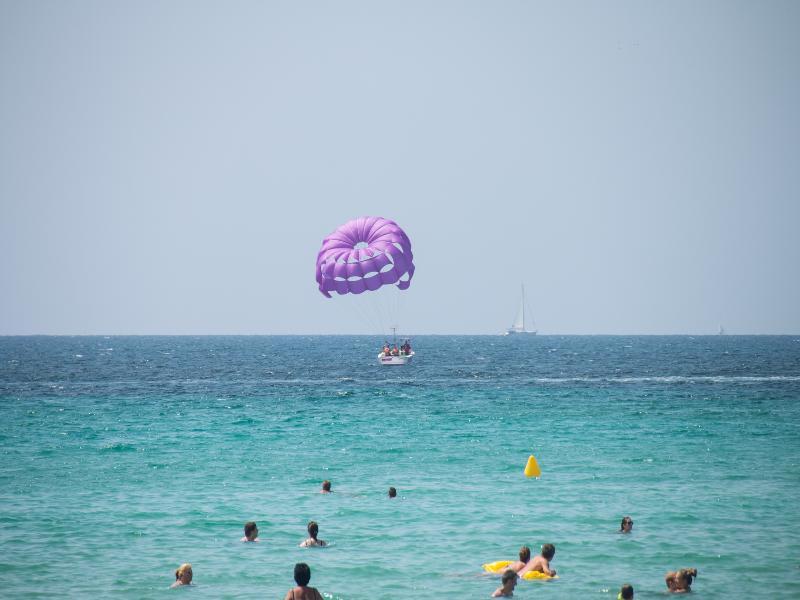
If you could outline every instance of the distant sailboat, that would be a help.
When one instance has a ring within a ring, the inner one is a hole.
[[[524,286],[521,286],[521,297],[520,306],[515,320],[512,327],[508,328],[503,335],[515,335],[519,334],[536,335],[537,332],[533,318],[526,315],[526,307]],[[528,329],[529,325],[533,327],[532,329]]]
[[[726,332],[723,326],[720,324],[719,326],[718,335],[726,335]]]

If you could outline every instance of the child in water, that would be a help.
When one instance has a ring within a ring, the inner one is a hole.
[[[697,577],[697,568],[689,568],[667,573],[665,577],[665,581],[668,588],[672,593],[683,593],[690,592],[693,578]]]
[[[192,567],[190,563],[183,563],[175,572],[175,582],[169,587],[174,588],[186,585],[190,585],[193,577]]]
[[[503,574],[501,587],[494,591],[491,597],[513,597],[513,591],[517,583],[518,577],[517,573],[512,569],[508,568]]]
[[[530,548],[526,546],[521,546],[519,553],[519,560],[512,563],[507,568],[517,572],[524,568],[530,559]]]
[[[556,576],[556,569],[550,569],[549,561],[553,559],[555,552],[555,547],[551,544],[544,544],[541,549],[541,554],[530,560],[517,574],[521,577],[526,573],[530,571],[539,572],[549,576]]]
[[[244,542],[259,542],[258,535],[258,529],[256,523],[251,521],[252,522],[247,522],[244,526],[244,537],[239,541]]]
[[[327,494],[328,493],[332,493],[331,486],[331,482],[328,480],[326,480],[322,482],[322,486],[321,493]]]
[[[318,524],[314,521],[310,521],[307,526],[307,530],[310,537],[301,543],[299,547],[323,547],[327,546],[327,542],[318,539]]]

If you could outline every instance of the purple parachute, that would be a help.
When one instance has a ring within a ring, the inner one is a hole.
[[[409,238],[394,221],[380,217],[361,217],[345,223],[324,239],[316,260],[316,279],[321,293],[330,298],[330,292],[334,291],[341,295],[349,293],[359,294],[367,290],[374,291],[385,285],[396,284],[399,289],[407,289],[414,272],[413,257]]]

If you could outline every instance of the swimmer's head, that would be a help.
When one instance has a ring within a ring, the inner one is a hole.
[[[634,596],[634,590],[632,585],[628,584],[624,584],[621,588],[619,594],[619,598],[622,600],[633,600]]]
[[[394,487],[389,487],[388,494],[389,497],[392,498],[396,497],[397,493],[396,488]]]
[[[175,572],[175,578],[180,581],[184,585],[188,585],[192,580],[193,574],[192,569],[192,565],[189,563],[184,563],[178,567]]]
[[[515,585],[518,578],[517,572],[512,569],[508,569],[503,573],[502,577],[502,581],[503,585],[505,585],[513,581]]]
[[[631,531],[633,526],[633,521],[630,516],[626,516],[622,519],[620,527],[620,531],[627,532]]]
[[[665,579],[668,589],[675,591],[684,591],[689,589],[692,583],[693,578],[697,576],[697,568],[691,568],[689,569],[683,569],[668,573]]]
[[[554,557],[555,551],[555,546],[549,543],[543,545],[541,549],[541,554],[545,559],[550,560]]]
[[[331,482],[328,480],[326,480],[322,482],[322,491],[327,492],[331,492]]]
[[[256,538],[258,534],[258,529],[256,523],[251,521],[252,522],[247,522],[244,526],[244,530],[245,536],[248,540],[252,540]]]
[[[310,521],[307,526],[307,530],[309,535],[311,538],[316,540],[318,535],[318,524],[314,521]]]
[[[522,562],[527,563],[530,559],[531,552],[529,546],[521,546],[519,553],[519,560]]]
[[[298,586],[303,587],[307,586],[310,580],[311,572],[310,567],[305,563],[296,563],[294,570],[294,579]]]

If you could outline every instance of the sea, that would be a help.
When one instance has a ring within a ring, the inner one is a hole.
[[[384,339],[370,336],[98,337],[0,337],[0,596],[4,598],[282,598],[292,586],[295,562],[311,566],[311,583],[328,599],[489,598],[500,579],[482,572],[482,563],[514,559],[524,544],[536,554],[544,543],[554,544],[557,580],[519,582],[515,598],[615,600],[621,584],[633,584],[637,598],[666,598],[665,573],[681,568],[696,567],[692,598],[800,598],[800,336],[419,336],[411,340],[417,356],[405,367],[379,366],[376,356]],[[309,520],[316,520],[327,548],[300,548]],[[194,585],[170,590],[176,568],[187,561],[193,565]],[[240,543],[245,521],[258,523],[260,543]],[[536,457],[542,476],[528,479],[523,472],[530,454]],[[620,519],[628,514],[635,523],[631,534],[619,534]],[[321,481],[331,480],[333,494],[320,494]],[[387,498],[389,485],[397,488],[398,498]]]

